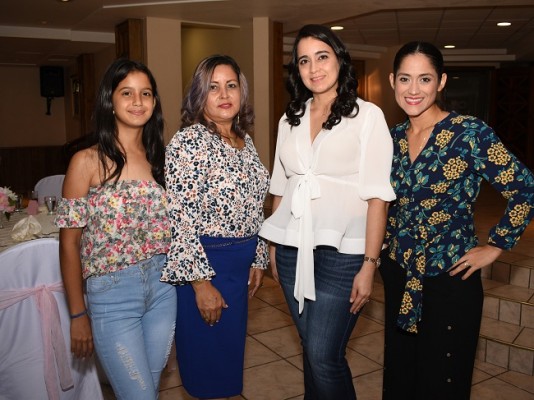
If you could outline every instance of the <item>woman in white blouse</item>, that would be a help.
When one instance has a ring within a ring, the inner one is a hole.
[[[270,192],[273,196],[273,214],[263,225],[259,235],[271,241],[271,263],[274,277],[279,280],[302,341],[305,384],[305,399],[356,399],[352,375],[345,356],[346,346],[360,311],[369,298],[385,232],[387,203],[395,198],[389,179],[392,156],[392,141],[382,112],[378,107],[357,97],[357,82],[348,52],[340,39],[327,28],[317,25],[307,25],[302,28],[296,38],[289,67],[289,84],[291,100],[280,122]]]

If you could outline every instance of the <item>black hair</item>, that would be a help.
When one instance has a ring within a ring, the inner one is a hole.
[[[97,150],[103,173],[102,181],[107,182],[111,180],[118,181],[126,161],[126,156],[118,140],[118,132],[113,107],[113,94],[120,82],[124,80],[130,73],[136,71],[144,73],[149,79],[155,103],[152,115],[143,128],[142,137],[142,142],[145,149],[147,159],[150,164],[153,177],[163,187],[165,183],[163,171],[165,151],[163,136],[164,123],[160,98],[158,92],[156,82],[150,70],[142,63],[120,57],[109,66],[103,77],[98,91],[93,118],[95,126],[94,132],[97,143]],[[108,161],[112,162],[111,168]]]
[[[248,101],[248,84],[246,78],[235,60],[228,55],[216,55],[212,55],[204,59],[197,65],[187,92],[184,98],[182,108],[182,119],[181,129],[197,123],[199,123],[207,127],[210,132],[215,133],[219,133],[215,124],[205,118],[204,112],[210,88],[213,73],[216,67],[220,65],[229,65],[236,74],[240,90],[240,105],[238,114],[234,118],[232,124],[232,129],[239,137],[244,138],[246,134],[252,130],[254,123],[254,115],[252,107]]]
[[[436,71],[438,78],[438,82],[440,82],[444,69],[444,63],[442,54],[438,48],[431,43],[420,41],[412,41],[402,46],[397,52],[394,59],[393,68],[394,77],[396,76],[402,62],[408,55],[421,54],[426,56]]]
[[[287,120],[291,126],[298,126],[300,123],[300,119],[304,114],[306,101],[314,94],[306,87],[302,81],[299,70],[297,48],[300,41],[304,38],[312,37],[323,42],[332,48],[337,58],[340,67],[338,78],[337,96],[331,107],[330,114],[322,127],[329,130],[340,122],[342,117],[355,117],[358,113],[359,109],[357,103],[357,93],[358,83],[353,65],[348,51],[342,41],[329,28],[319,25],[312,24],[303,26],[298,33],[293,46],[291,60],[288,66],[289,74],[287,86],[291,99],[286,109],[286,114]]]

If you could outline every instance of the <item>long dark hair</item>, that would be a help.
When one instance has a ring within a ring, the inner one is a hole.
[[[344,44],[330,29],[320,25],[306,25],[299,30],[293,46],[291,61],[288,66],[289,76],[287,87],[291,97],[291,99],[286,109],[287,120],[291,126],[298,126],[300,123],[300,118],[304,115],[306,102],[313,94],[304,84],[299,73],[297,48],[300,41],[304,38],[312,37],[323,42],[332,48],[337,58],[340,67],[338,79],[337,96],[332,105],[330,114],[327,120],[322,127],[329,130],[340,122],[342,117],[355,117],[358,113],[359,109],[357,103],[357,93],[358,83],[355,72],[351,62],[351,58]]]
[[[212,76],[216,67],[220,65],[226,65],[230,66],[237,76],[240,90],[240,109],[232,123],[232,129],[239,137],[244,138],[246,133],[252,130],[254,123],[254,115],[252,107],[248,102],[248,84],[246,79],[235,60],[231,57],[226,55],[212,55],[202,60],[196,68],[187,92],[183,100],[182,111],[182,120],[181,129],[197,123],[199,123],[207,127],[210,132],[215,133],[219,133],[215,124],[205,118],[204,112],[210,88]]]
[[[94,114],[95,134],[97,142],[97,150],[103,173],[103,183],[113,180],[116,182],[119,178],[126,161],[126,156],[118,141],[118,134],[112,100],[113,93],[121,81],[125,79],[129,73],[136,71],[144,73],[148,78],[150,82],[155,103],[154,109],[151,117],[143,127],[142,142],[145,149],[147,159],[150,163],[153,177],[163,187],[165,183],[163,172],[164,164],[164,146],[163,133],[164,123],[160,98],[158,92],[156,82],[150,70],[142,63],[122,58],[113,62],[106,71],[100,85],[96,99]],[[111,159],[112,165],[108,166]]]

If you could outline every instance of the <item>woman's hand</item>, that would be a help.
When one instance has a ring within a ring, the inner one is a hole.
[[[276,263],[276,246],[270,243],[269,248],[270,265],[273,278],[277,283],[280,283],[279,280]]]
[[[249,298],[253,297],[259,289],[263,286],[263,282],[264,270],[257,268],[250,268],[249,275]]]
[[[71,338],[71,351],[74,356],[78,358],[87,358],[92,356],[94,349],[92,333],[89,316],[87,314],[71,320],[70,328]]]
[[[358,313],[369,300],[373,286],[374,275],[376,268],[374,264],[370,263],[364,263],[359,272],[354,276],[350,300],[351,305],[350,312],[354,314]]]
[[[502,252],[502,249],[489,245],[485,245],[483,246],[478,246],[470,250],[453,265],[449,270],[450,276],[454,276],[462,271],[467,270],[462,277],[462,281],[468,279],[475,271],[487,266],[494,262],[499,257]]]
[[[228,308],[228,307],[219,291],[212,285],[211,281],[201,281],[192,283],[195,293],[197,306],[204,321],[211,326],[212,326],[220,320],[223,308]]]

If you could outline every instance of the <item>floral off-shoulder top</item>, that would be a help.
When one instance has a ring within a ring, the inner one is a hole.
[[[108,182],[97,187],[91,187],[87,197],[72,199],[63,198],[59,201],[55,223],[59,228],[83,228],[81,243],[81,256],[83,277],[98,276],[124,269],[130,265],[168,251],[170,244],[170,229],[167,211],[167,200],[165,189],[155,181],[122,180],[117,182]]]
[[[511,249],[516,243],[534,215],[534,176],[530,170],[505,148],[493,130],[480,119],[452,112],[436,125],[423,149],[414,161],[410,162],[406,133],[409,122],[401,123],[391,130],[394,146],[391,182],[398,199],[389,212],[387,235],[389,246],[389,257],[397,261],[407,272],[405,291],[399,312],[397,323],[400,328],[410,332],[417,332],[417,325],[422,316],[424,278],[444,273],[469,250],[478,244],[474,223],[474,204],[479,193],[482,180],[488,181],[508,202],[500,221],[489,232],[488,244],[504,249]]]
[[[165,171],[166,186],[169,197],[169,215],[172,233],[172,241],[168,256],[168,262],[162,273],[162,281],[174,284],[184,284],[197,279],[209,279],[215,275],[200,240],[200,236],[240,238],[250,237],[257,234],[264,220],[263,207],[269,183],[269,174],[261,162],[250,136],[245,136],[245,146],[241,149],[234,149],[216,134],[212,134],[202,124],[196,124],[178,131],[166,148]],[[268,264],[268,245],[262,238],[258,238],[255,258],[251,267],[255,268],[266,269]]]

